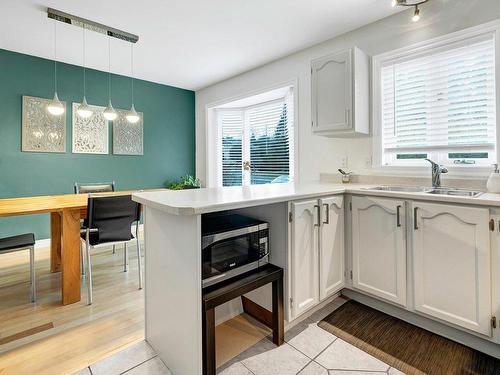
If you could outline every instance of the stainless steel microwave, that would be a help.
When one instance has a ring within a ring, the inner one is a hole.
[[[236,214],[209,214],[202,216],[202,273],[203,287],[209,286],[222,281],[258,268],[269,261],[269,226],[267,222]]]

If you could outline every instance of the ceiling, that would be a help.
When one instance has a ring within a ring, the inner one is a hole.
[[[139,35],[140,39],[134,48],[134,73],[137,78],[194,90],[205,87],[299,50],[387,16],[395,12],[391,7],[389,0],[141,0],[0,0],[0,12],[3,16],[0,25],[0,48],[51,59],[54,59],[54,21],[47,18],[46,8],[50,7]],[[57,22],[57,60],[82,66],[82,29]],[[86,36],[87,66],[95,69],[107,71],[108,67],[106,36],[89,31]],[[112,43],[111,71],[118,74],[130,75],[130,48],[128,43],[115,39]]]

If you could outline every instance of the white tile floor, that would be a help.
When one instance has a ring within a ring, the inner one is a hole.
[[[326,307],[292,328],[285,335],[285,344],[277,348],[268,337],[231,360],[219,369],[218,375],[360,375],[404,375],[404,374],[366,353],[329,333],[317,326],[318,321],[325,317],[345,302],[343,298],[338,298]],[[172,375],[147,342],[143,342],[130,347],[87,368],[77,373],[79,375],[117,375],[121,374],[132,375]]]

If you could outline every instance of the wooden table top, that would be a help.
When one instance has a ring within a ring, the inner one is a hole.
[[[46,213],[65,210],[76,209],[87,209],[88,194],[65,194],[63,195],[35,196],[31,197],[24,197],[0,199],[0,217],[5,216],[21,215]],[[130,190],[128,191],[119,191],[107,193],[99,193],[99,195],[129,195],[140,190]],[[146,189],[145,191],[161,191],[166,189]]]

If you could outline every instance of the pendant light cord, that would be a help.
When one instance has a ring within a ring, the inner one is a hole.
[[[111,101],[111,49],[111,38],[112,37],[108,36],[108,96],[110,103]]]
[[[57,35],[56,30],[57,26],[57,22],[54,18],[54,90],[56,94],[57,92]]]
[[[134,56],[133,52],[133,48],[134,44],[132,42],[131,45],[131,86],[132,90],[131,91],[132,105],[134,105],[134,69],[133,56]]]
[[[83,95],[85,98],[86,94],[86,59],[85,40],[86,42],[85,33],[85,25],[83,25]]]

